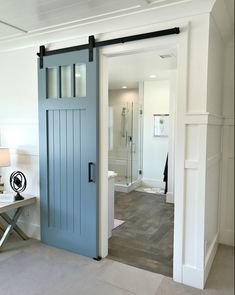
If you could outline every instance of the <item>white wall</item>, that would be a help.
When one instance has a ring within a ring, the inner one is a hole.
[[[224,126],[223,124],[222,161],[222,178],[221,197],[220,224],[220,232],[219,241],[224,244],[234,246],[234,42],[233,42],[227,46],[225,51],[224,86],[224,91],[223,95],[224,97],[223,106]]]
[[[25,193],[39,196],[39,170],[38,147],[38,121],[37,98],[37,71],[36,48],[30,48],[17,51],[1,53],[0,58],[0,73],[0,145],[11,147],[11,167],[7,168],[2,168],[6,190],[11,190],[8,182],[10,174],[15,170],[19,170],[25,173],[28,183]],[[39,223],[39,204],[30,208],[21,218],[22,226],[31,237],[40,238]]]
[[[153,137],[154,127],[154,114],[169,114],[170,109],[169,105],[170,99],[170,80],[160,80],[158,81],[144,81],[144,93],[143,116],[144,127],[143,130],[143,183],[150,186],[155,187],[164,188],[165,184],[163,181],[164,173],[164,169],[167,155],[169,147],[169,137]]]

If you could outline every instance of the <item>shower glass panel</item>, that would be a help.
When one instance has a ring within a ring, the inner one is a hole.
[[[139,104],[133,101],[129,100],[126,102],[116,99],[110,99],[109,102],[109,170],[115,171],[118,175],[116,178],[116,184],[127,186],[138,180],[139,176],[139,168],[140,164],[139,159],[139,144],[140,140],[139,136],[140,132],[140,115]]]
[[[132,182],[134,182],[138,180],[140,176],[139,172],[140,168],[140,147],[141,143],[140,139],[140,109],[139,104],[132,103],[132,138],[131,155],[132,175]]]
[[[115,103],[109,107],[109,119],[110,123],[109,130],[109,170],[115,171],[118,175],[116,179],[117,183],[124,185],[128,185],[131,181],[131,169],[129,153],[130,139],[129,135],[130,133],[130,123],[128,103],[124,103],[120,104]]]

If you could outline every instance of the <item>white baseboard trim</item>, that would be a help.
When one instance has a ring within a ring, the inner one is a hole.
[[[134,190],[140,186],[141,186],[142,181],[140,180],[135,181],[130,187],[129,185],[129,189],[128,192],[132,191],[133,190]]]
[[[184,284],[195,288],[202,289],[204,288],[204,274],[203,270],[199,269],[189,265],[183,265],[183,269],[182,282]]]
[[[161,181],[163,180],[151,179],[147,178],[143,178],[142,181],[142,185],[151,187],[164,189],[165,187],[165,182]]]
[[[115,183],[114,188],[115,192],[119,192],[128,193],[129,191],[128,190],[128,186],[116,184]]]
[[[116,184],[114,186],[115,191],[120,192],[128,193],[134,190],[140,186],[141,186],[142,181],[140,180],[138,180],[132,184],[128,185]]]
[[[167,192],[166,197],[166,202],[169,203],[174,203],[174,197],[173,192]]]
[[[20,221],[18,221],[18,224],[22,229],[28,236],[28,237],[33,238],[39,240],[40,240],[40,225],[36,224],[28,223]]]
[[[220,230],[219,238],[219,242],[222,244],[230,246],[233,246],[234,248],[234,231],[230,230]]]
[[[204,278],[204,286],[206,282],[211,269],[212,264],[214,260],[215,256],[217,252],[218,246],[218,241],[219,233],[217,233],[214,238],[214,239],[211,244],[206,255],[205,263]]]
[[[215,237],[208,250],[205,261],[205,265],[204,269],[199,269],[195,267],[188,265],[183,265],[183,276],[182,283],[199,289],[203,289],[205,285],[207,279],[213,262],[217,251],[218,245],[218,232]]]

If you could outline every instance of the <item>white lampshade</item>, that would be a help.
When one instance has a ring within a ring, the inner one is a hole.
[[[0,147],[0,167],[5,167],[10,166],[10,155],[9,148],[4,148]]]

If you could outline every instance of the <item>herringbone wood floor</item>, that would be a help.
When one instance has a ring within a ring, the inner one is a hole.
[[[115,218],[126,221],[124,224],[113,230],[112,237],[109,241],[109,258],[115,260],[143,269],[162,274],[168,276],[172,277],[173,257],[173,233],[174,211],[174,205],[165,203],[165,196],[133,191],[129,193],[115,193]]]

